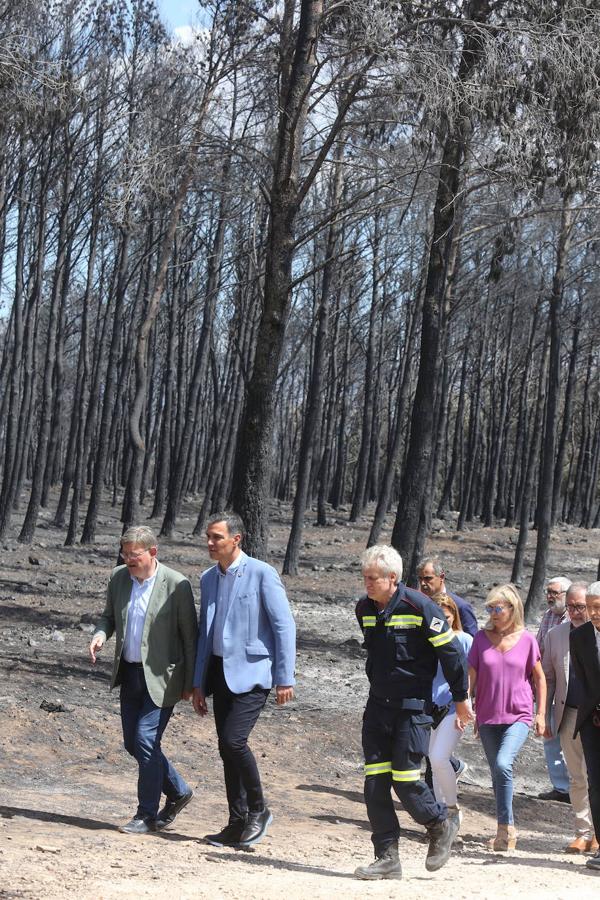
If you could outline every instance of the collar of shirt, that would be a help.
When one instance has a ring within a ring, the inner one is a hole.
[[[141,582],[133,575],[130,575],[131,580],[140,590],[144,590],[148,586],[154,583],[157,575],[158,569],[158,563],[155,559],[155,569],[152,575],[148,577],[148,578]]]
[[[242,562],[246,557],[246,555],[242,550],[239,555],[227,568],[224,572],[222,570],[219,564],[217,564],[217,568],[218,574],[221,578],[225,578],[229,574],[234,575]]]

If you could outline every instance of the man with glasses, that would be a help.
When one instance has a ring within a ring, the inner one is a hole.
[[[192,798],[193,792],[161,751],[161,738],[177,701],[191,699],[197,634],[197,619],[190,582],[181,574],[157,561],[157,540],[149,527],[139,526],[127,529],[121,537],[121,554],[124,564],[114,569],[108,584],[106,607],[96,627],[89,648],[92,664],[107,640],[115,633],[116,641],[111,689],[120,684],[120,704],[124,747],[138,762],[138,808],[131,821],[119,827],[119,831],[129,834],[146,834],[168,826]],[[161,793],[166,794],[166,802],[159,814]]]
[[[547,724],[546,737],[558,736],[568,770],[570,799],[575,819],[575,837],[565,849],[567,853],[580,854],[598,850],[590,813],[586,767],[580,736],[573,737],[578,708],[581,698],[581,685],[575,673],[569,651],[569,635],[588,620],[586,601],[587,583],[575,582],[569,588],[566,595],[566,607],[569,620],[551,629],[546,636],[543,666],[547,684],[547,723],[553,720],[555,725],[554,734]]]
[[[554,721],[548,723],[551,731],[554,736],[544,739],[544,753],[552,789],[538,794],[538,799],[564,802],[569,803],[569,782],[568,773],[561,749]],[[571,585],[571,581],[567,577],[558,576],[549,579],[546,590],[547,608],[541,621],[537,634],[537,639],[543,664],[546,637],[550,630],[558,625],[569,622],[569,618],[566,608],[566,594]]]
[[[592,820],[596,836],[600,836],[600,582],[596,581],[588,587],[586,595],[587,613],[590,621],[573,631],[570,636],[570,651],[575,673],[581,686],[581,693],[576,720],[575,733],[580,735],[587,768],[588,792]],[[587,867],[600,873],[600,850],[597,849],[594,856],[586,861]]]

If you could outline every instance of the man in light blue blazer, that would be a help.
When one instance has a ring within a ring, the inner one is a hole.
[[[202,575],[198,641],[193,688],[194,710],[203,717],[207,712],[206,697],[212,694],[219,749],[223,764],[229,812],[229,823],[218,833],[205,836],[211,845],[248,847],[263,839],[273,815],[265,804],[256,760],[247,742],[271,689],[275,685],[277,703],[283,705],[293,698],[295,655],[295,626],[284,587],[275,569],[261,561],[247,556],[241,549],[244,527],[241,518],[231,511],[213,515],[207,526],[207,544],[210,557],[217,563]]]

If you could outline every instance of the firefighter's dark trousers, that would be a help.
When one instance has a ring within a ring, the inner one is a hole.
[[[378,854],[391,844],[398,841],[400,829],[391,793],[392,787],[408,814],[419,824],[428,827],[445,819],[447,812],[445,805],[436,801],[433,792],[421,778],[421,761],[428,751],[430,718],[421,712],[408,709],[393,708],[370,697],[365,708],[363,719],[362,740],[365,763],[365,775],[364,794],[375,850]]]

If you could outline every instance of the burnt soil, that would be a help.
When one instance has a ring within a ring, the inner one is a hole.
[[[371,525],[368,516],[349,526],[346,510],[338,510],[329,528],[306,526],[300,575],[284,579],[298,627],[297,700],[280,710],[270,698],[251,739],[275,821],[264,841],[248,852],[212,848],[201,839],[227,822],[224,789],[212,718],[198,720],[189,704],[178,704],[163,741],[164,749],[194,789],[196,797],[167,832],[143,837],[122,836],[115,828],[134,813],[136,767],[122,747],[117,693],[108,692],[113,646],[110,642],[95,668],[89,664],[87,648],[95,619],[103,607],[106,581],[116,558],[120,526],[115,509],[105,506],[94,547],[63,547],[64,534],[50,525],[51,515],[44,512],[32,547],[4,540],[0,581],[0,898],[226,897],[430,897],[439,891],[447,898],[498,897],[522,892],[530,898],[600,897],[600,876],[585,868],[585,858],[566,855],[562,848],[574,837],[571,807],[534,798],[548,786],[541,741],[530,736],[516,764],[515,816],[519,834],[517,852],[494,855],[485,845],[495,826],[490,780],[480,743],[469,729],[458,748],[468,766],[459,797],[464,814],[461,837],[449,863],[436,874],[425,871],[426,835],[399,807],[403,881],[366,883],[353,878],[354,867],[372,860],[370,831],[362,796],[361,717],[367,693],[363,654],[353,608],[361,589],[359,559]],[[474,529],[456,535],[453,517],[436,523],[427,551],[443,554],[451,588],[472,601],[482,623],[486,590],[509,577],[516,538],[514,529]],[[599,551],[598,532],[558,526],[551,541],[551,572],[594,581]],[[160,543],[160,560],[190,577],[197,598],[198,577],[209,564],[203,541],[190,534],[197,510],[189,503],[174,538]],[[280,571],[290,522],[290,509],[283,504],[274,509],[269,559]],[[526,574],[533,558],[535,533],[531,536]]]

